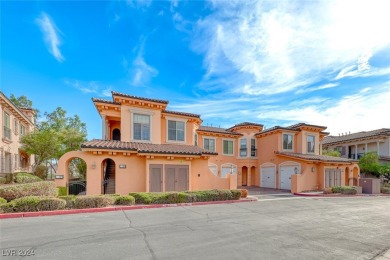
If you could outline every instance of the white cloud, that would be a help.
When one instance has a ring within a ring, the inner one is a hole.
[[[306,88],[301,88],[299,89],[294,93],[298,94],[312,92],[325,89],[334,88],[340,85],[337,83],[328,83],[326,84],[314,87]]]
[[[272,94],[284,92],[321,81],[328,78],[330,74],[343,74],[354,71],[354,75],[369,74],[373,68],[370,64],[370,59],[379,51],[390,46],[390,36],[388,32],[390,2],[385,0],[337,1],[330,1],[326,0],[302,2],[303,1],[232,1],[228,4],[224,1],[212,1],[214,12],[198,22],[193,47],[197,51],[205,54],[204,65],[207,71],[201,85],[207,88],[212,85],[216,88],[228,88],[235,91],[251,95]]]
[[[390,81],[382,86],[378,86],[371,88],[365,88],[358,92],[344,97],[336,102],[328,102],[325,108],[317,104],[313,104],[304,107],[296,106],[281,107],[276,109],[265,111],[258,114],[258,118],[262,120],[273,119],[287,122],[285,124],[300,122],[304,122],[327,126],[329,131],[334,135],[344,132],[354,132],[390,127],[390,120],[386,113],[390,110]]]
[[[59,48],[60,44],[61,46],[61,41],[59,37],[59,31],[52,19],[45,13],[44,12],[35,20],[38,25],[43,33],[44,41],[47,46],[48,50],[54,57],[58,62],[62,62],[65,59],[62,54]]]
[[[86,82],[72,79],[67,79],[63,81],[65,84],[77,89],[82,92],[86,94],[95,94],[102,97],[111,97],[111,95],[112,87],[110,86],[102,86],[98,83],[95,81],[90,81]]]

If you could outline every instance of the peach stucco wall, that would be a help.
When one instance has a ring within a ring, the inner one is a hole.
[[[86,181],[87,183],[86,194],[90,195],[101,194],[102,190],[103,173],[102,162],[106,159],[112,159],[115,163],[115,193],[124,195],[130,192],[140,192],[149,191],[149,164],[160,164],[189,165],[189,190],[220,189],[229,189],[237,187],[236,175],[230,175],[226,178],[222,178],[215,176],[209,171],[207,159],[199,158],[195,158],[192,160],[187,160],[183,157],[178,157],[168,160],[167,157],[156,157],[152,159],[147,159],[143,156],[138,156],[134,154],[125,156],[121,152],[117,152],[116,155],[109,155],[108,153],[98,154],[93,154],[92,152],[80,151],[73,151],[65,154],[59,161],[57,175],[63,175],[64,179],[55,179],[57,186],[66,186],[69,180],[68,167],[70,161],[74,158],[81,158],[87,163],[87,170]],[[120,168],[119,165],[126,165],[125,169]],[[163,184],[163,192],[165,188],[165,182]],[[163,169],[163,182],[165,181]]]

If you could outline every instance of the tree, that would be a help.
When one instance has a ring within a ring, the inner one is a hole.
[[[87,132],[85,123],[81,122],[80,118],[76,115],[73,117],[67,117],[66,111],[59,107],[51,113],[45,113],[46,121],[40,122],[38,125],[38,130],[24,136],[21,141],[24,150],[29,154],[35,154],[37,159],[35,165],[39,165],[44,162],[48,162],[54,171],[56,171],[55,167],[53,166],[63,154],[70,151],[79,150],[81,143],[86,141]]]
[[[379,162],[379,157],[376,152],[368,152],[363,156],[361,157],[359,161],[359,165],[361,172],[368,173],[369,173],[378,177],[380,174],[380,170],[381,166]]]
[[[35,119],[37,119],[39,112],[39,110],[35,108],[33,108],[33,102],[25,96],[24,95],[17,97],[12,94],[10,96],[10,101],[15,105],[18,107],[27,108],[32,108],[35,113]]]
[[[322,153],[324,155],[330,156],[339,157],[341,156],[340,152],[336,150],[323,150]]]

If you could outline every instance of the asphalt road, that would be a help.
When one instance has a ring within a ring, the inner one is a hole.
[[[259,202],[199,206],[166,208],[70,215],[0,220],[0,238],[1,259],[16,259],[29,254],[25,259],[372,259],[390,247],[390,197],[334,198],[299,198],[267,199]],[[15,253],[18,257],[7,257]]]

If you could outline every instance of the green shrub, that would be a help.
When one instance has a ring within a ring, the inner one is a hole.
[[[6,201],[5,199],[0,197],[0,205],[5,204],[7,203],[7,199]]]
[[[129,195],[134,197],[135,199],[135,203],[138,204],[151,204],[152,200],[153,202],[153,197],[152,193],[141,192],[137,192],[135,193],[129,193]]]
[[[10,201],[9,203],[1,204],[0,205],[0,213],[10,213],[14,212],[13,209],[13,205]]]
[[[28,197],[24,197],[16,199],[10,202],[9,204],[12,205],[13,211],[14,212],[31,212],[38,211],[37,207],[40,201],[40,197],[36,196],[26,196]]]
[[[233,198],[233,200],[239,200],[241,196],[241,191],[239,190],[231,190]]]
[[[10,184],[10,183],[14,183],[15,181],[15,174],[13,173],[6,173],[5,177],[6,181],[5,183]]]
[[[390,187],[389,186],[385,186],[381,188],[381,193],[388,194],[390,194]]]
[[[5,184],[6,182],[6,178],[4,177],[0,177],[0,184]]]
[[[37,207],[37,211],[47,211],[64,209],[65,208],[67,203],[65,200],[57,198],[49,197],[42,197],[36,207]]]
[[[42,181],[43,180],[38,177],[28,173],[17,173],[15,178],[15,182],[18,183],[30,183]]]
[[[65,207],[71,209],[69,208],[73,208],[75,207],[74,203],[75,204],[76,195],[66,195],[64,196],[60,196],[57,198],[64,200],[66,203]]]
[[[46,180],[48,171],[48,168],[44,165],[39,165],[35,168],[34,175],[40,178],[41,179]]]
[[[94,208],[107,207],[108,205],[112,205],[114,202],[114,198],[109,196],[78,196],[75,198],[74,207],[76,208],[80,208],[78,209],[85,208]]]
[[[0,196],[8,201],[9,201],[23,197],[30,196],[44,196],[53,197],[57,196],[58,192],[55,183],[50,181],[41,181],[43,182],[28,183],[24,184],[20,184],[5,186],[0,186]]]
[[[114,201],[115,199],[114,204],[117,205],[134,205],[135,203],[135,198],[129,195],[125,196],[114,196]]]
[[[66,196],[67,194],[67,187],[63,186],[59,186],[57,187],[58,189],[58,196]]]
[[[356,195],[357,191],[354,187],[350,186],[335,186],[331,187],[332,189],[332,193],[350,194],[354,195],[355,193]]]

